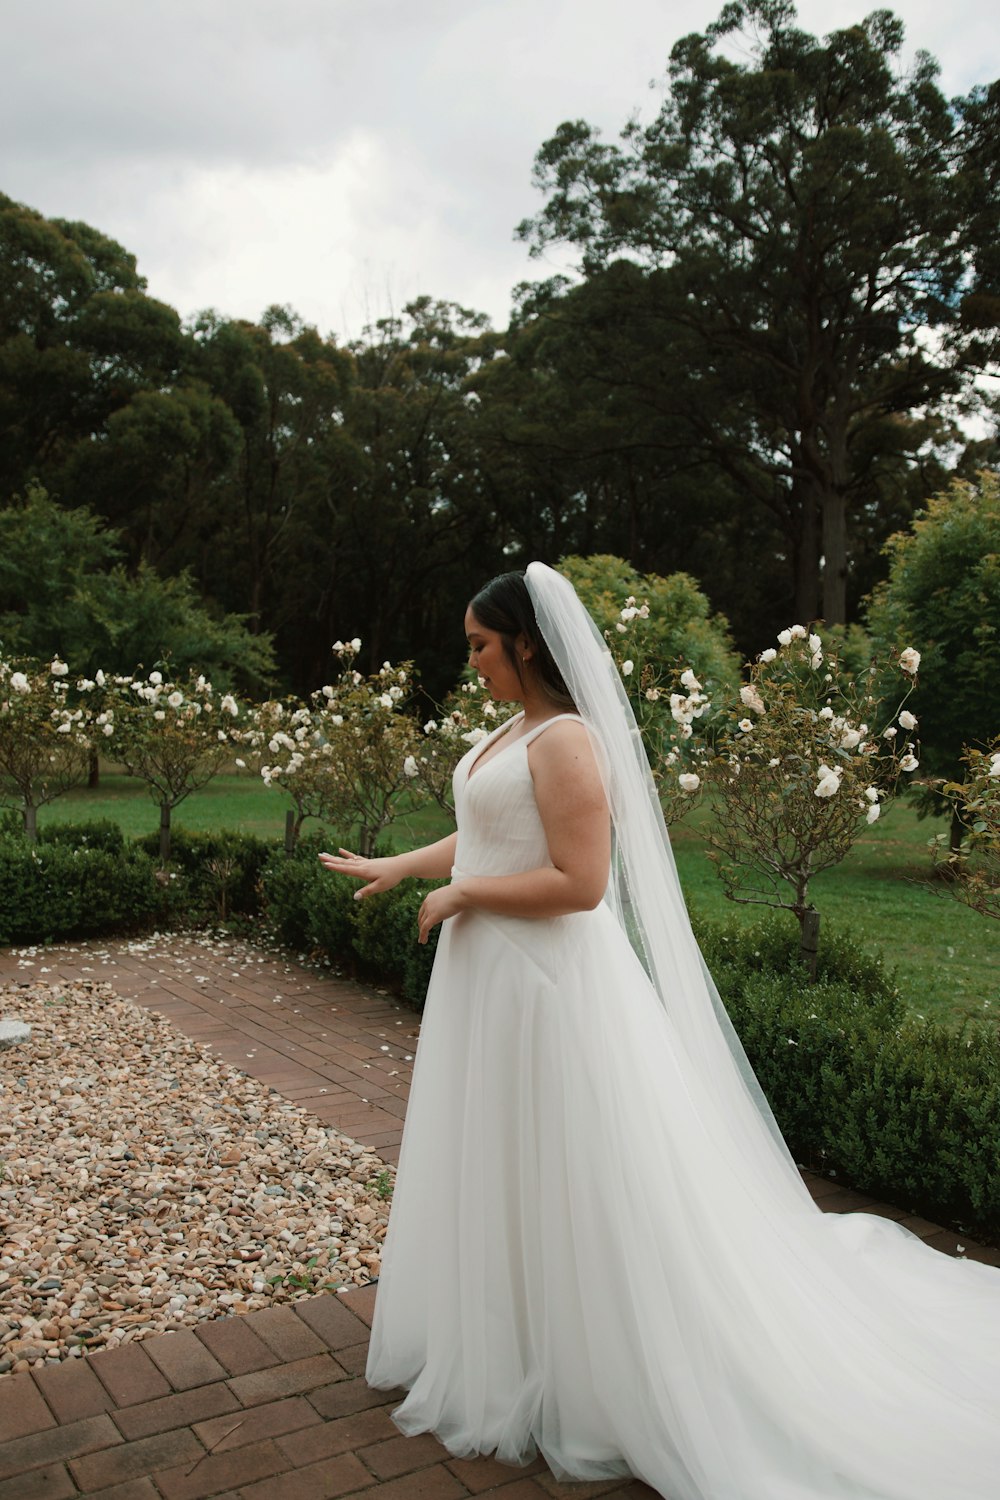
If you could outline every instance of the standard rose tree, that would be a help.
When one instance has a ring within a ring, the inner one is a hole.
[[[240,712],[238,703],[230,693],[217,698],[209,680],[193,672],[181,681],[167,681],[158,669],[145,676],[118,676],[111,680],[114,699],[102,729],[109,755],[120,762],[129,774],[142,779],[160,810],[160,858],[169,860],[172,810],[190,794],[209,783],[232,755],[231,729]]]
[[[703,775],[716,800],[716,815],[706,830],[712,857],[730,900],[792,910],[800,923],[800,952],[814,975],[820,917],[809,895],[812,877],[842,861],[866,826],[877,821],[890,801],[900,777],[918,769],[917,718],[903,706],[913,687],[921,656],[913,647],[886,656],[855,676],[841,668],[835,656],[826,654],[821,636],[798,624],[780,632],[777,645],[762,652],[722,721],[714,752],[706,761]]]
[[[30,841],[37,841],[37,809],[86,780],[89,766],[91,711],[87,703],[87,691],[95,686],[82,679],[71,695],[68,666],[58,656],[48,664],[27,660],[0,661],[0,804],[17,807],[22,814],[25,832]]]

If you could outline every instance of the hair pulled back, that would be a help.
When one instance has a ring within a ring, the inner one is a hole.
[[[482,587],[469,603],[469,609],[482,626],[500,635],[504,652],[516,672],[520,682],[524,684],[524,669],[515,644],[519,636],[525,637],[533,651],[533,660],[540,685],[547,696],[556,704],[563,707],[576,708],[562,675],[539,629],[530,595],[522,572],[511,571],[495,577]]]

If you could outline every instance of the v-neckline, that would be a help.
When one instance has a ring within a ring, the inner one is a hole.
[[[472,761],[466,774],[466,785],[469,782],[490,746],[508,734],[513,724],[519,720],[523,723],[523,710],[510,720],[498,726],[496,730],[491,733]],[[497,755],[490,758],[491,760],[499,758],[503,751],[498,751]]]

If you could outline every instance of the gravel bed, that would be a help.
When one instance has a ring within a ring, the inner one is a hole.
[[[87,981],[0,986],[0,1016],[32,1025],[31,1039],[0,1053],[0,1375],[236,1312],[244,1312],[377,1277],[395,1172],[376,1153],[333,1130],[177,1032],[168,1020],[117,996],[107,983]]]

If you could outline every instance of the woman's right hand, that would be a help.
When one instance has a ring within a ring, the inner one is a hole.
[[[367,882],[362,888],[355,892],[355,900],[360,900],[368,896],[382,893],[396,886],[404,876],[399,857],[366,858],[342,848],[334,855],[323,851],[318,857],[324,868],[334,873],[342,874]]]

